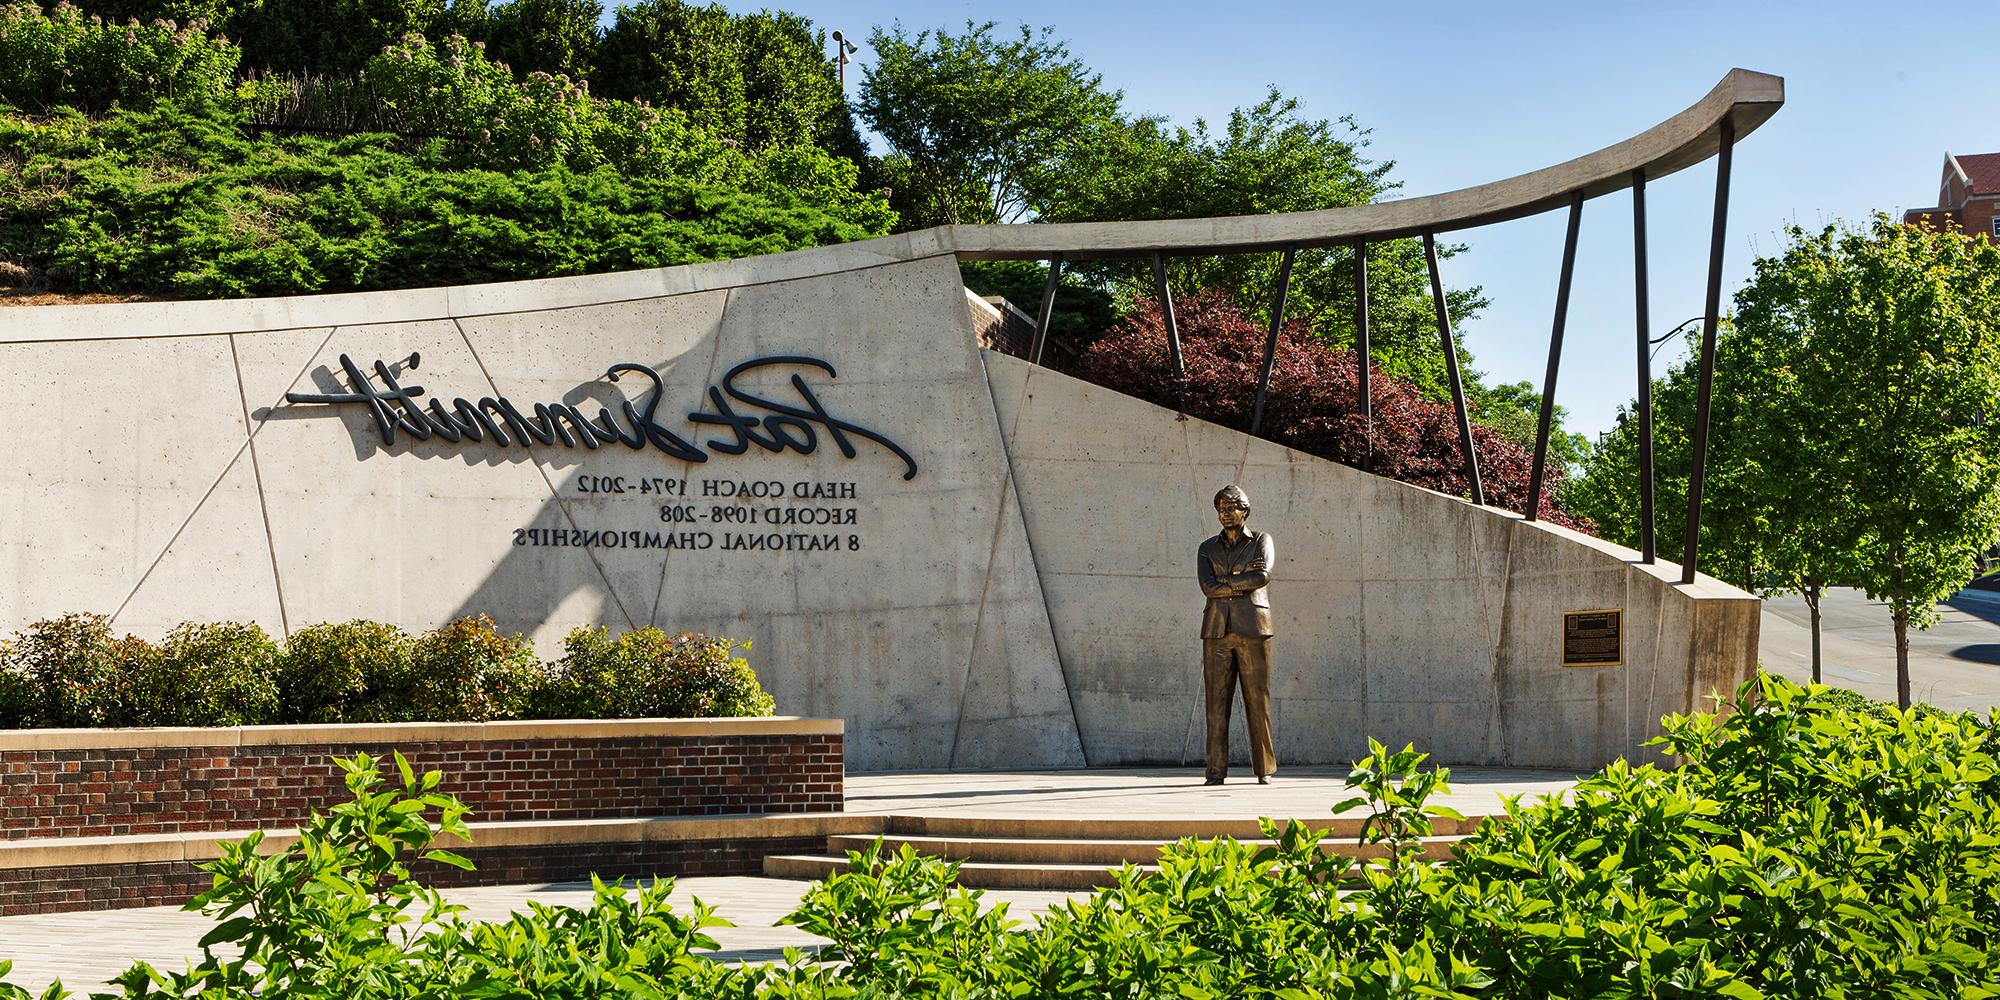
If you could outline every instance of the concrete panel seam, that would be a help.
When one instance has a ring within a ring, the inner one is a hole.
[[[281,629],[286,639],[291,635],[278,562],[275,553],[275,542],[256,447],[254,442],[256,425],[252,423],[247,402],[247,393],[236,343],[236,335],[230,334],[229,341],[231,359],[239,394],[245,425],[252,432],[247,436],[261,520],[267,544],[267,554],[271,563],[273,587],[279,611]],[[313,358],[319,353],[315,350]],[[312,364],[309,357],[307,365]]]
[[[1205,677],[1206,663],[1201,662],[1197,682],[1191,685],[1188,719],[1183,731],[1183,741],[1179,760],[1183,766],[1189,764],[1197,728],[1204,723],[1204,704],[1206,697]],[[1189,422],[1182,420],[1178,422],[1181,433],[1183,456],[1183,466],[1191,471],[1197,467]],[[1247,466],[1250,444],[1247,439],[1244,448],[1243,459],[1239,464],[1235,478],[1240,480]],[[1197,496],[1203,491],[1195,489]],[[1204,739],[1204,764],[1206,752]]]
[[[993,568],[997,562],[1000,539],[1007,511],[1007,503],[1013,482],[1011,458],[1000,484],[990,542],[987,565],[982,577],[979,607],[976,612],[971,645],[967,655],[957,714],[954,719],[954,730],[948,762],[955,768],[974,662],[979,656],[981,634],[985,626],[987,608],[991,595]],[[1001,435],[1002,453],[1006,454],[1006,436]],[[996,426],[998,422],[997,402],[994,402]],[[981,355],[980,364],[984,370],[984,361]],[[989,381],[989,399],[992,394]]]
[[[1028,527],[1025,502],[1020,501],[1020,485],[1016,477],[1012,447],[1021,417],[1026,411],[1029,392],[1033,382],[1034,368],[1030,366],[1022,382],[1020,403],[1017,407],[1013,426],[1001,429],[1000,440],[1002,456],[1006,463],[1006,480],[1003,494],[1011,492],[1021,505],[1022,524],[1028,559],[1040,592],[1044,617],[1050,628],[1051,644],[1056,653],[1058,669],[1063,681],[1065,698],[1072,712],[1072,724],[1083,766],[1090,767],[1090,750],[1081,725],[1076,698],[1076,688],[1068,653],[1064,650],[1061,631],[1055,628],[1053,611],[1048,607],[1049,592],[1034,544],[1033,534]],[[987,379],[989,404],[993,407],[996,428],[1000,420],[997,395],[992,389],[991,372],[985,362],[986,352],[982,350],[975,355]],[[996,521],[994,543],[996,551],[989,555],[988,573],[989,583],[993,564],[997,557],[997,548],[1002,521]],[[982,590],[980,616],[983,621],[986,595]],[[965,695],[962,689],[960,719],[962,725]],[[957,746],[955,734],[952,753],[955,760]],[[975,627],[974,648],[976,655],[978,631]],[[970,333],[970,319],[967,313],[966,329]]]
[[[705,372],[704,384],[714,385],[714,375],[727,322],[730,306],[733,302],[735,289],[724,289],[723,303],[716,316],[716,333],[711,339],[711,351]],[[648,617],[648,627],[658,627],[658,610],[664,595],[673,553],[669,550],[661,554],[661,566],[654,599]],[[794,606],[798,606],[798,580],[794,575]],[[705,294],[712,294],[712,289]]]
[[[1682,675],[1685,682],[1681,703],[1691,712],[1698,710],[1699,682],[1699,672],[1694,661],[1694,638],[1690,630],[1689,643],[1688,662],[1683,665]],[[1685,588],[1681,585],[1673,585],[1669,592],[1686,598],[1688,606],[1687,612],[1688,620],[1691,627],[1697,620],[1692,598],[1686,595]],[[1662,618],[1664,618],[1666,598],[1662,596]]]
[[[1259,438],[1246,431],[1240,432],[1243,438],[1242,445],[1242,451],[1233,480],[1237,483],[1241,481],[1247,471],[1251,452]],[[1231,430],[1236,428],[1225,428]]]
[[[628,624],[628,629],[637,629],[636,624],[617,589],[613,586],[596,550],[586,546],[585,551],[610,597]],[[503,395],[488,367],[472,343],[458,316],[450,319],[496,399]],[[573,530],[582,530],[550,475],[545,464],[531,457],[531,461],[549,491],[550,498],[556,503]]]
[[[194,506],[112,614],[112,621],[116,621],[165,558],[184,531],[252,443],[263,423],[252,424],[249,419],[240,368],[237,362],[233,337],[229,342],[231,352],[232,366],[239,388],[239,402],[244,406],[245,436],[243,443]],[[303,376],[319,353],[332,338],[334,330],[329,330],[328,336],[306,361],[295,375],[291,384],[295,384]],[[260,479],[258,486],[260,510],[264,503]],[[280,593],[281,622],[284,618],[282,593]],[[169,338],[132,338],[137,339],[173,339]],[[265,521],[268,534],[268,516]]]
[[[247,407],[247,390],[238,359],[237,370],[239,394],[245,408],[254,472],[257,472],[257,487],[260,510],[263,514],[266,531],[271,540],[270,551],[281,622],[288,639],[290,635],[286,595],[275,551],[275,543],[268,512],[268,504],[257,463],[255,440],[270,417],[268,410],[264,420],[252,422]],[[329,328],[326,336],[303,360],[286,386],[287,391],[297,386],[342,328],[336,325]],[[231,334],[232,359],[236,357],[235,335]],[[273,400],[273,405],[283,400]]]
[[[1649,675],[1649,689],[1646,703],[1649,714],[1657,704],[1656,688],[1660,672],[1660,651],[1663,640],[1666,603],[1663,594],[1656,605],[1655,616],[1655,635],[1653,640],[1652,661],[1652,669]]]
[[[1505,690],[1503,686],[1503,658],[1509,632],[1509,615],[1514,587],[1512,572],[1512,557],[1514,553],[1518,525],[1510,525],[1506,534],[1507,546],[1501,579],[1501,601],[1498,637],[1493,649],[1488,693],[1490,700],[1487,759],[1490,763],[1504,759],[1506,740]]]
[[[168,554],[188,526],[248,449],[251,435],[246,434],[239,448],[196,502],[132,587],[113,613],[111,619],[114,624]]]
[[[1000,541],[1008,507],[1008,498],[1013,492],[1011,465],[1001,479],[989,548],[988,561],[982,579],[979,605],[976,612],[971,644],[967,654],[949,757],[950,766],[955,768],[968,696],[971,686],[973,664],[979,658],[981,637],[986,624],[987,607],[990,601],[994,566],[998,562]]]
[[[1620,668],[1623,673],[1624,703],[1624,729],[1621,739],[1622,744],[1628,747],[1635,746],[1632,705],[1632,679],[1633,657],[1626,651],[1621,657],[1627,662]],[[1624,624],[1629,624],[1632,604],[1632,588],[1633,574],[1628,571],[1625,577],[1625,592],[1622,604],[1621,618]]]

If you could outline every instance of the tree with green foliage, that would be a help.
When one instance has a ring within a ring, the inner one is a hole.
[[[1102,127],[1066,164],[1037,217],[1045,221],[1105,221],[1255,215],[1341,208],[1374,201],[1400,186],[1387,178],[1394,162],[1366,160],[1367,133],[1351,117],[1318,120],[1302,113],[1299,102],[1273,89],[1258,104],[1235,110],[1219,133],[1199,119],[1189,128],[1172,128],[1159,118],[1139,118]],[[1431,399],[1448,399],[1449,391],[1421,245],[1415,240],[1396,240],[1369,247],[1370,355],[1388,373],[1411,380]],[[1352,249],[1305,249],[1296,254],[1287,301],[1287,316],[1302,320],[1333,347],[1351,347],[1355,344]],[[1181,296],[1207,289],[1225,289],[1251,317],[1268,323],[1279,254],[1177,257],[1169,265],[1169,281]],[[1107,264],[1090,270],[1128,297],[1152,296],[1152,273],[1144,264]],[[1478,288],[1447,291],[1452,317],[1461,325],[1487,304]],[[1483,389],[1461,346],[1461,361],[1474,397]],[[1448,245],[1439,248],[1446,259],[1462,248]]]
[[[1536,445],[1542,396],[1532,383],[1525,381],[1489,385],[1467,386],[1473,421],[1497,431],[1504,439],[1531,453]],[[1557,405],[1552,416],[1548,455],[1551,465],[1572,472],[1579,469],[1590,452],[1590,445],[1585,435],[1561,430],[1568,413],[1564,407]]]
[[[893,151],[882,166],[906,229],[946,224],[1020,222],[1037,216],[1092,141],[1119,120],[1122,94],[1103,87],[1101,75],[1092,72],[1048,29],[1019,28],[1018,35],[1000,32],[994,23],[968,23],[962,35],[936,28],[911,34],[899,24],[875,29],[870,39],[876,60],[866,71],[856,102],[857,113]]]
[[[806,18],[782,12],[733,15],[719,5],[700,7],[678,0],[645,0],[619,9],[599,48],[591,83],[599,97],[641,101],[681,111],[700,130],[751,149],[818,144],[844,156],[858,155],[860,147],[821,35]]]
[[[878,62],[863,90],[861,116],[886,135],[895,151],[884,168],[899,180],[891,197],[908,225],[969,221],[1085,222],[1264,214],[1337,208],[1369,203],[1398,187],[1387,177],[1394,164],[1366,159],[1367,132],[1350,118],[1316,119],[1302,113],[1298,101],[1273,90],[1255,105],[1235,110],[1219,131],[1199,119],[1190,127],[1173,127],[1159,117],[1126,118],[1119,110],[1121,99],[1046,31],[1001,45],[990,23],[958,36],[942,31],[877,36]],[[1397,240],[1370,247],[1371,355],[1386,372],[1412,381],[1431,399],[1448,399],[1449,393],[1421,247],[1415,240]],[[1334,347],[1355,344],[1351,248],[1307,249],[1296,255],[1286,309]],[[1247,315],[1267,323],[1279,261],[1277,254],[1176,257],[1169,262],[1169,283],[1184,298],[1212,288],[1227,291]],[[1152,272],[1146,262],[1104,262],[1073,267],[1072,273],[1123,303],[1154,296]],[[1488,394],[1461,346],[1469,393],[1495,420],[1521,422],[1505,394]],[[1448,291],[1449,309],[1460,324],[1487,304],[1475,287]],[[1030,136],[1027,142],[993,143],[989,136]],[[1096,327],[1074,346],[1084,347],[1106,328]],[[974,213],[944,203],[980,205]],[[1441,247],[1447,259],[1462,247]]]
[[[254,15],[264,4],[265,0],[69,0],[67,6],[79,8],[84,15],[96,15],[113,24],[122,26],[133,20],[148,26],[155,20],[171,20],[183,25],[198,20],[220,31],[230,30],[232,19]],[[57,3],[58,12],[66,4]]]
[[[1774,427],[1767,410],[1774,387],[1769,377],[1779,363],[1757,352],[1771,349],[1766,341],[1753,344],[1726,317],[1718,334],[1699,550],[1702,570],[1746,589],[1775,593],[1758,571],[1771,522],[1786,511],[1771,502],[1764,428]],[[1694,353],[1697,334],[1688,334],[1689,355],[1652,384],[1657,555],[1672,562],[1682,560],[1698,374]],[[1641,546],[1638,425],[1634,403],[1627,403],[1618,413],[1616,425],[1583,459],[1584,473],[1567,494],[1605,539],[1636,548]]]
[[[244,54],[243,69],[342,75],[358,73],[383,47],[398,43],[413,33],[438,38],[475,29],[484,16],[485,0],[271,0],[253,7],[232,12],[222,28],[238,39]]]
[[[538,71],[568,77],[574,81],[585,81],[593,71],[604,5],[598,0],[506,0],[485,12],[483,32],[471,34],[486,43],[486,56],[510,67],[519,78]]]
[[[1837,439],[1820,433],[1816,425],[1826,403],[1820,392],[1854,392],[1854,386],[1800,378],[1811,368],[1816,320],[1803,306],[1794,253],[1756,260],[1752,280],[1737,293],[1729,385],[1753,382],[1747,403],[1738,407],[1746,446],[1730,449],[1750,466],[1725,499],[1724,507],[1756,510],[1753,538],[1737,543],[1751,548],[1765,571],[1757,591],[1766,597],[1797,593],[1808,606],[1812,680],[1822,680],[1822,599],[1828,585],[1850,577],[1857,562],[1858,512],[1853,508],[1851,475]]]
[[[1822,598],[1827,587],[1841,584],[1853,553],[1839,464],[1824,442],[1802,431],[1799,414],[1815,404],[1801,395],[1792,367],[1804,346],[1799,327],[1778,323],[1753,300],[1753,288],[1737,294],[1738,315],[1724,322],[1718,337],[1699,549],[1702,570],[1766,598],[1798,593],[1808,605],[1814,679],[1822,677]],[[1657,547],[1661,559],[1682,561],[1698,375],[1693,355],[1698,342],[1689,334],[1689,356],[1653,382]],[[1642,546],[1636,404],[1621,407],[1615,428],[1583,458],[1583,473],[1565,492],[1572,505],[1594,521],[1601,537],[1635,548]]]
[[[1983,240],[1903,226],[1879,215],[1864,229],[1791,230],[1785,252],[1756,262],[1753,278],[1736,296],[1737,314],[1718,342],[1701,536],[1702,565],[1716,575],[1768,595],[1799,592],[1811,609],[1815,676],[1819,673],[1819,600],[1828,585],[1855,585],[1888,604],[1897,647],[1899,699],[1909,704],[1908,630],[1935,621],[1935,604],[1975,576],[1977,556],[2000,531],[2000,423],[1988,415],[2000,412],[2000,251]],[[1655,385],[1654,402],[1661,555],[1679,559],[1685,515],[1697,373],[1690,358]],[[1637,429],[1627,409],[1614,433],[1593,455],[1571,496],[1607,539],[1638,544]]]
[[[744,80],[734,57],[730,14],[719,5],[699,7],[676,0],[650,0],[617,9],[614,22],[601,43],[592,84],[599,97],[640,100],[681,110],[696,127],[722,135],[740,135],[746,100]]]
[[[1908,631],[1936,621],[1935,605],[1975,576],[1977,555],[2000,533],[2000,250],[1983,238],[1904,225],[1878,214],[1866,228],[1808,233],[1794,227],[1786,252],[1756,273],[1753,298],[1804,332],[1796,364],[1799,432],[1827,449],[1839,474],[1825,486],[1842,491],[1840,509],[1850,513],[1855,547],[1849,581],[1888,605],[1895,633],[1898,702],[1910,705]]]

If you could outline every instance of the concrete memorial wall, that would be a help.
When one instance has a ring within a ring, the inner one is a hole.
[[[700,630],[752,641],[751,662],[786,714],[844,718],[852,768],[1033,768],[1200,761],[1199,614],[1193,552],[1216,528],[1209,497],[1233,479],[1252,497],[1251,525],[1277,537],[1273,698],[1281,764],[1347,762],[1369,738],[1417,743],[1447,762],[1590,767],[1635,750],[1666,711],[1689,710],[1754,669],[1757,601],[1709,579],[1676,587],[1677,568],[1575,533],[1328,463],[978,348],[954,256],[934,232],[686,268],[459,288],[212,303],[154,303],[0,310],[0,387],[18,429],[0,466],[0,629],[71,611],[107,612],[119,628],[155,638],[180,620],[254,620],[273,633],[360,616],[420,629],[481,612],[557,656],[563,634],[580,625]],[[1561,667],[1564,612],[1622,609],[1617,666]]]

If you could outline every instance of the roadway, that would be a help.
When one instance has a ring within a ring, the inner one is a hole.
[[[1928,630],[1910,632],[1910,668],[1913,699],[1943,708],[1984,713],[2000,702],[2000,591],[1963,590],[1938,607],[1940,621]],[[1822,600],[1822,657],[1824,682],[1878,699],[1895,702],[1895,654],[1893,629],[1887,607],[1854,589],[1831,589]],[[1810,679],[1810,616],[1804,601],[1796,596],[1766,600],[1761,618],[1760,657],[1765,670],[1802,681]]]

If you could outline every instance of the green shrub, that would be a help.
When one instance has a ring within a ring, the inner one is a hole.
[[[178,625],[158,647],[134,636],[115,637],[106,615],[72,614],[34,623],[0,646],[0,727],[212,726],[269,723],[278,717],[278,698],[272,675],[280,649],[256,624]]]
[[[30,726],[60,728],[124,725],[132,660],[147,655],[143,643],[129,637],[122,641],[113,636],[108,615],[74,613],[36,622],[17,633],[5,649],[5,669],[23,678],[33,691]]]
[[[26,728],[34,725],[36,713],[36,689],[32,680],[13,664],[12,643],[0,639],[0,729]]]
[[[415,150],[387,135],[359,135],[336,141],[305,137],[245,137],[229,122],[173,110],[113,114],[92,122],[70,113],[38,122],[0,113],[0,241],[17,264],[40,269],[65,290],[140,292],[203,298],[434,286],[675,265],[769,253],[882,235],[894,220],[881,196],[856,193],[854,164],[811,149],[746,154],[678,127],[671,115],[621,104],[606,111],[597,146],[573,158],[580,164],[616,157],[624,164],[574,168],[564,161],[503,172],[462,167],[444,139]],[[500,132],[533,141],[540,119],[512,126]]]
[[[282,650],[257,624],[182,624],[168,633],[162,644],[127,662],[126,669],[132,672],[122,724],[146,726],[226,726],[268,724],[279,720],[279,695],[273,675]]]
[[[597,148],[596,132],[607,124],[598,104],[589,96],[587,83],[538,71],[518,84],[508,69],[486,58],[483,46],[456,35],[434,44],[420,35],[411,35],[372,58],[363,76],[385,115],[393,116],[397,129],[462,137],[457,158],[489,169],[540,168],[562,163],[585,170],[605,163]]]
[[[134,636],[115,637],[106,615],[72,614],[35,623],[0,642],[0,728],[359,723],[589,717],[700,717],[769,715],[775,707],[730,639],[643,629],[612,640],[604,629],[578,629],[569,638],[569,656],[557,664],[544,664],[525,635],[503,635],[487,615],[463,617],[416,638],[393,625],[363,620],[303,627],[280,645],[255,624],[180,624],[157,647]]]
[[[542,666],[526,636],[500,634],[491,618],[481,615],[460,618],[419,638],[413,646],[409,670],[396,691],[379,694],[376,703],[397,705],[403,717],[399,721],[478,721],[522,717],[542,683]]]
[[[283,720],[298,723],[390,722],[404,714],[377,703],[378,691],[399,690],[410,673],[415,644],[411,637],[397,626],[356,619],[345,623],[312,625],[293,632],[278,663],[276,681]]]
[[[585,627],[572,630],[564,640],[566,656],[556,664],[537,713],[545,717],[594,718],[768,716],[774,711],[774,701],[761,687],[746,660],[732,654],[750,644],[696,633],[671,634],[651,627],[630,631],[613,639],[603,627]]]
[[[0,102],[42,113],[63,105],[97,113],[119,107],[143,110],[162,102],[197,109],[218,109],[231,92],[240,52],[225,39],[208,37],[206,21],[194,20],[183,26],[161,18],[142,23],[135,17],[116,23],[83,12],[65,0],[46,13],[35,2],[0,2]]]

